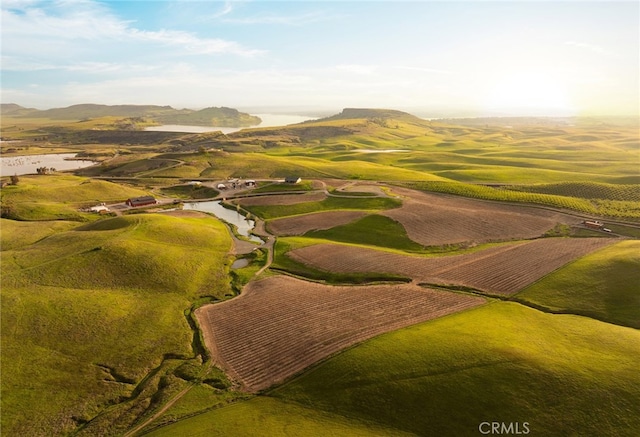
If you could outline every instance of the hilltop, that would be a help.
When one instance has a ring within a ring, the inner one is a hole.
[[[423,120],[411,114],[402,111],[389,109],[356,108],[344,108],[341,113],[318,120],[319,121],[345,120],[358,119],[394,119],[406,121],[421,121]]]
[[[90,104],[79,104],[61,108],[55,108],[44,110],[23,107],[14,103],[2,104],[2,116],[21,118],[43,118],[53,120],[84,120],[105,117],[132,117],[147,118],[154,122],[161,124],[181,124],[209,126],[245,127],[260,124],[261,118],[240,112],[236,109],[224,107],[210,107],[199,110],[185,109],[176,109],[170,106],[146,105],[112,105]]]

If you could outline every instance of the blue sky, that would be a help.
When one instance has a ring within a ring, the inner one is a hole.
[[[344,107],[382,107],[418,111],[424,115],[531,115],[638,114],[640,70],[639,2],[543,1],[524,2],[446,1],[184,1],[2,0],[2,101],[43,109],[81,103],[170,105],[177,107],[229,106],[239,108],[281,107],[338,111]]]

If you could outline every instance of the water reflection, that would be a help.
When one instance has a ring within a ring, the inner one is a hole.
[[[238,212],[224,207],[222,206],[220,201],[206,201],[202,202],[185,202],[183,208],[186,210],[194,210],[211,213],[228,223],[235,225],[239,234],[250,238],[251,241],[262,243],[261,239],[250,234],[250,231],[255,227],[255,221],[248,219]]]

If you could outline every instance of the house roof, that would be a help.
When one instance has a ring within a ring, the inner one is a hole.
[[[140,205],[154,203],[156,202],[156,199],[152,196],[143,196],[139,197],[131,198],[126,201],[132,205]]]

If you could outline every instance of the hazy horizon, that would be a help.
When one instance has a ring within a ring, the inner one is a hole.
[[[639,116],[640,85],[639,3],[635,2],[526,2],[330,1],[278,2],[258,1],[190,1],[2,0],[2,102],[40,109],[63,107],[82,103],[159,105],[195,109],[212,106],[226,106],[253,113],[269,108],[282,112],[335,114],[346,107],[391,108],[424,117],[559,116]]]

